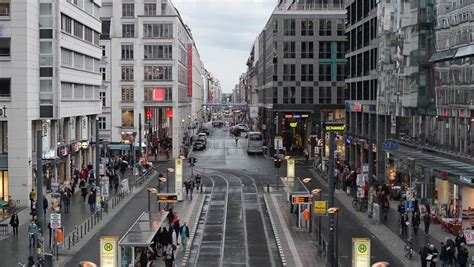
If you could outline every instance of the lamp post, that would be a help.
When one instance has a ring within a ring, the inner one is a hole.
[[[169,193],[169,173],[173,173],[174,171],[174,169],[172,168],[167,168],[166,173],[167,171],[167,175],[166,179],[168,180],[167,185],[167,193]]]
[[[320,248],[322,244],[321,239],[321,218],[319,218],[318,221],[318,236],[317,234],[319,247]],[[317,195],[319,196],[318,199],[320,201],[322,200],[322,196],[321,189],[314,189],[311,191],[313,195]]]
[[[332,207],[328,209],[328,213],[334,215],[335,213],[335,228],[333,229],[334,233],[334,237],[335,241],[334,243],[334,247],[332,248],[334,257],[333,256],[333,261],[331,264],[332,267],[336,267],[338,266],[337,262],[338,256],[338,218],[339,208],[335,207]]]
[[[150,202],[150,193],[157,193],[157,190],[154,188],[149,188],[147,189],[148,195],[148,211],[149,215],[151,213]]]

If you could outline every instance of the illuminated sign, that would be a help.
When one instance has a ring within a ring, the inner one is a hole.
[[[302,116],[300,115],[293,115],[293,118],[300,118]]]
[[[306,204],[311,203],[311,196],[303,195],[296,195],[292,196],[292,203],[295,204],[301,204],[305,203]]]
[[[355,267],[369,267],[370,265],[370,252],[371,246],[370,239],[366,238],[352,238],[352,260],[353,258],[352,266]]]
[[[324,127],[326,132],[336,132],[345,131],[346,127],[346,125],[342,122],[331,122],[329,123],[325,123]]]
[[[293,118],[293,115],[289,114],[286,114],[284,117],[284,118],[289,119]]]
[[[327,206],[327,201],[314,201],[314,214],[317,216],[326,216],[327,214],[327,210],[328,204]]]
[[[81,146],[83,149],[87,149],[89,147],[89,143],[86,141],[81,143]]]
[[[165,100],[165,89],[163,88],[154,88],[153,91],[153,101],[161,101]]]
[[[157,201],[161,203],[174,203],[178,201],[178,195],[176,194],[162,193],[158,193],[157,196]]]
[[[113,267],[118,266],[118,252],[117,248],[118,244],[118,237],[112,236],[102,236],[100,239],[100,266],[103,267]]]
[[[295,160],[293,159],[288,159],[287,162],[287,177],[290,178],[294,178],[295,176]]]
[[[301,115],[301,118],[308,118],[310,116],[308,115],[305,114]]]
[[[168,118],[172,118],[173,116],[173,109],[169,109],[166,111],[166,115]]]
[[[297,127],[298,123],[296,122],[291,122],[290,125],[290,127],[294,128]]]

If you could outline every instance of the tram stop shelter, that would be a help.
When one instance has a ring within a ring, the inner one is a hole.
[[[312,201],[311,194],[309,191],[300,179],[296,177],[295,178],[289,177],[280,177],[281,180],[284,186],[284,189],[287,194],[287,200],[290,204],[290,213],[295,211],[292,210],[296,207],[297,217],[297,226],[300,228],[306,228],[310,226],[302,224],[303,214],[305,209],[309,209],[311,212],[311,205]]]
[[[149,213],[145,210],[138,218],[125,234],[119,241],[119,256],[120,262],[119,266],[125,266],[130,267],[137,266],[141,266],[140,260],[142,255],[146,255],[149,246],[152,245],[154,239],[163,223],[166,219],[168,212],[154,213]]]

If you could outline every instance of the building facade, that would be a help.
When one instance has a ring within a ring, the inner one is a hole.
[[[110,132],[109,147],[119,150],[127,149],[129,143],[137,148],[141,125],[142,140],[150,153],[151,148],[164,140],[173,144],[170,156],[176,157],[185,153],[182,141],[185,137],[186,130],[193,119],[192,115],[200,110],[203,88],[203,67],[189,27],[184,23],[179,13],[170,1],[103,1],[103,5],[101,18],[103,23],[110,26],[104,28],[103,34],[110,36],[110,55],[110,107],[111,111],[110,122],[106,121],[104,132]],[[159,146],[159,154],[163,154],[165,147]]]
[[[2,114],[1,119],[0,196],[5,199],[10,195],[22,205],[26,205],[30,189],[36,186],[36,138],[39,130],[42,135],[43,174],[46,187],[50,189],[52,182],[60,183],[71,177],[74,168],[79,168],[94,161],[93,149],[90,145],[93,140],[97,114],[101,113],[99,90],[101,83],[101,76],[99,72],[99,63],[101,56],[99,41],[101,23],[99,17],[100,1],[77,0],[73,1],[1,1],[0,6],[0,85]]]

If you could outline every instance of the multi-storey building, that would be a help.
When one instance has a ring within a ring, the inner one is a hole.
[[[110,36],[110,55],[110,90],[104,94],[110,95],[110,106],[111,112],[110,121],[105,121],[106,131],[110,132],[109,148],[121,150],[128,149],[128,144],[138,144],[139,126],[142,125],[142,140],[148,142],[146,146],[156,145],[159,140],[172,140],[172,156],[176,157],[185,152],[182,143],[185,132],[192,120],[192,113],[199,109],[191,107],[194,101],[196,107],[201,105],[193,98],[202,96],[203,81],[202,77],[203,69],[198,52],[189,28],[183,21],[179,13],[170,1],[145,1],[141,0],[129,1],[114,1],[108,0],[103,2],[101,13],[102,22],[106,25],[103,29],[103,34]]]
[[[320,125],[324,121],[344,121],[344,113],[346,62],[345,56],[346,38],[344,30],[344,23],[346,16],[343,1],[335,0],[327,1],[323,4],[308,0],[292,1],[286,0],[279,2],[257,40],[255,49],[258,56],[256,65],[259,103],[264,110],[260,113],[262,124],[266,141],[273,140],[273,136],[280,135],[284,138],[284,146],[288,152],[301,152],[309,146],[307,139],[312,135],[317,135],[321,138],[322,134]],[[344,142],[339,140],[337,148],[339,154],[344,154]]]
[[[36,138],[39,130],[43,136],[42,140],[43,176],[48,189],[52,182],[61,182],[71,177],[72,169],[94,162],[93,149],[90,145],[93,138],[97,114],[101,113],[99,90],[101,83],[101,76],[99,72],[99,62],[101,58],[101,51],[99,44],[101,25],[99,17],[100,1],[79,0],[71,1],[7,1],[0,2],[0,106],[2,107],[0,127],[0,197],[7,199],[8,195],[26,204],[29,190],[36,185]]]

